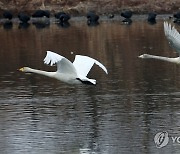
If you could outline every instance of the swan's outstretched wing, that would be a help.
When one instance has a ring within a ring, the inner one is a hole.
[[[94,64],[96,64],[106,72],[106,74],[108,74],[107,70],[104,65],[99,62],[96,60],[87,56],[77,55],[76,55],[75,59],[73,63],[73,64],[76,69],[78,75],[87,76],[87,75]]]
[[[52,66],[56,64],[57,66],[57,71],[61,73],[68,74],[72,74],[77,75],[76,70],[72,63],[69,60],[62,56],[56,53],[49,51],[47,51],[47,54],[45,58],[44,59],[44,63],[49,65],[49,63],[51,67]]]
[[[164,22],[164,29],[165,35],[169,41],[171,46],[175,48],[175,49],[180,55],[180,35],[178,31],[174,28],[174,25],[172,28],[171,24],[169,24],[166,22]]]

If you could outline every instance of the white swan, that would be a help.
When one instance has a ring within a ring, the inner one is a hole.
[[[174,25],[172,28],[171,24],[169,24],[166,22],[164,22],[164,28],[165,36],[166,36],[168,40],[170,45],[180,54],[180,35],[178,31],[174,28]],[[140,55],[139,58],[148,59],[156,59],[160,60],[174,63],[179,64],[180,64],[180,57],[172,58],[160,56],[151,55],[147,54],[142,54],[144,55]]]
[[[45,58],[44,59],[44,63],[46,64],[50,64],[50,66],[53,66],[55,63],[57,66],[57,71],[55,72],[50,72],[34,69],[27,67],[20,68],[19,71],[26,72],[34,73],[39,74],[53,78],[54,78],[63,82],[71,84],[83,84],[81,83],[87,84],[91,84],[95,85],[96,84],[96,80],[87,78],[87,75],[94,64],[96,64],[105,71],[106,74],[108,74],[107,70],[104,65],[99,62],[96,60],[87,56],[77,55],[76,54],[75,59],[73,63],[64,57],[56,53],[49,51],[47,51],[47,54]]]

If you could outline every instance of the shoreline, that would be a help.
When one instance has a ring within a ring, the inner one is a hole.
[[[178,0],[146,0],[106,0],[100,1],[94,0],[88,1],[90,0],[73,0],[69,1],[65,0],[56,0],[52,1],[48,0],[16,0],[10,0],[8,1],[0,0],[0,14],[2,14],[4,10],[8,10],[13,12],[14,15],[16,15],[20,12],[24,12],[30,15],[31,14],[35,11],[38,10],[48,10],[52,14],[57,13],[55,12],[63,11],[70,14],[75,16],[84,15],[88,12],[91,11],[95,11],[98,15],[109,14],[109,13],[118,14],[125,10],[131,10],[133,13],[138,14],[143,14],[151,12],[155,12],[158,14],[164,14],[175,13],[180,10],[180,1]]]
[[[100,15],[99,17],[99,21],[122,21],[124,18],[122,16],[118,15],[115,14],[114,18],[109,18],[108,16],[104,15]],[[54,23],[59,20],[55,19],[55,17],[45,18],[44,17],[42,18],[31,18],[29,22],[29,23],[36,22],[47,22]],[[148,15],[146,14],[139,15],[135,14],[136,15],[133,15],[131,19],[133,20],[131,21],[143,21],[147,20]],[[73,21],[71,22],[80,21],[87,21],[87,20],[86,16],[73,16],[69,21],[69,22]],[[173,16],[171,15],[173,14],[159,14],[161,15],[157,15],[156,20],[170,20],[169,17]],[[0,23],[10,22],[10,21],[14,23],[20,23],[19,19],[16,17],[11,20],[1,19],[0,18]]]

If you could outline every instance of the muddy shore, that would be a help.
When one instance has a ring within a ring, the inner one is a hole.
[[[146,14],[153,11],[159,14],[172,14],[180,10],[180,1],[178,0],[125,0],[90,0],[58,0],[7,0],[0,0],[0,15],[1,17],[3,11],[6,10],[11,10],[15,15],[19,13],[20,12],[25,12],[29,14],[33,14],[31,13],[38,9],[43,9],[48,10],[53,14],[56,12],[60,11],[64,11],[71,14],[73,16],[79,16],[84,15],[89,11],[94,11],[98,13],[96,14],[102,15],[111,13],[118,14],[122,11],[125,10],[129,10],[133,11],[134,14]]]

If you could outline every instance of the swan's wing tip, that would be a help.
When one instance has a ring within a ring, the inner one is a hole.
[[[47,52],[45,59],[44,57],[44,63],[48,65],[52,66],[62,59],[63,58],[65,57],[61,56],[60,55],[49,50],[45,52]]]
[[[106,68],[104,66],[104,69],[103,69],[106,74],[108,74],[108,72]]]
[[[180,55],[180,34],[176,29],[176,28],[169,23],[168,22],[164,22],[164,29],[165,35],[173,48],[175,48],[175,49]]]
[[[166,21],[164,21],[164,25],[167,25],[169,23]]]
[[[47,50],[46,52],[47,54],[51,53],[55,53],[53,51]]]
[[[106,74],[108,74],[108,72],[106,68],[103,64],[96,60],[95,63],[97,65],[102,69],[103,69]]]

